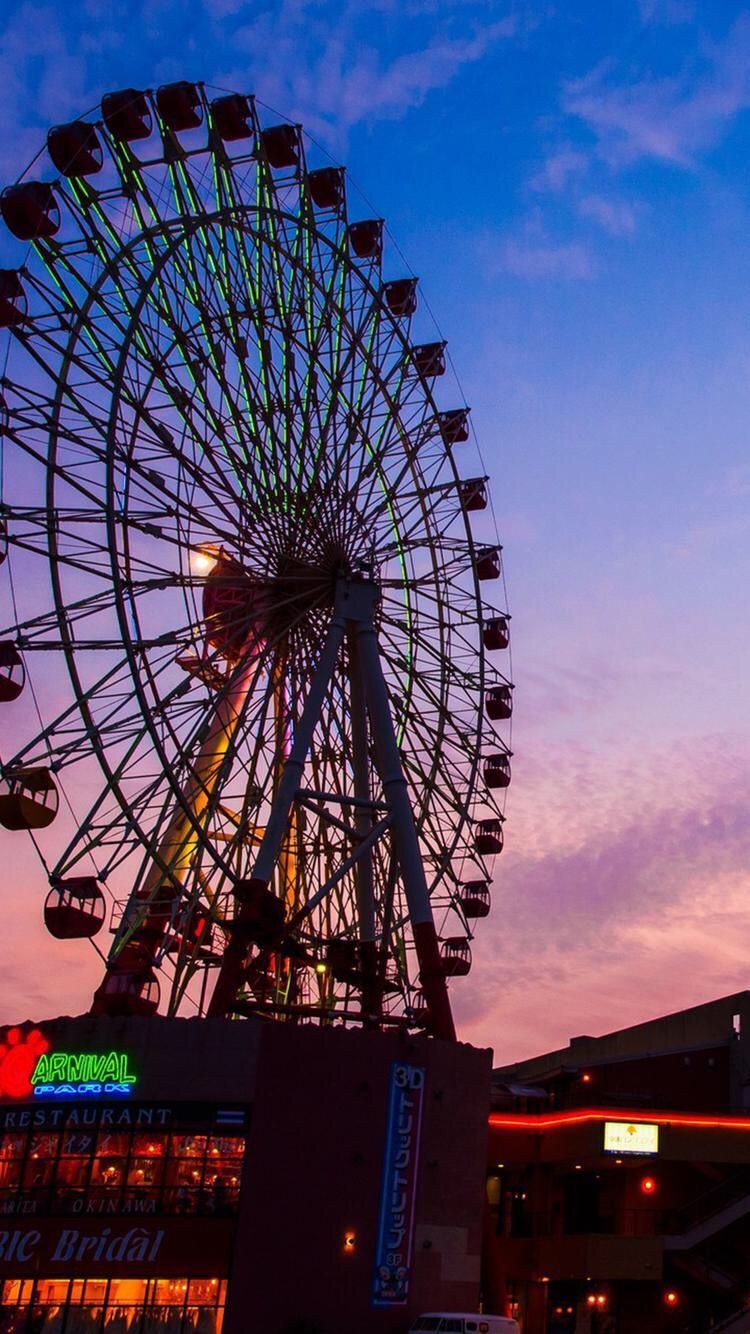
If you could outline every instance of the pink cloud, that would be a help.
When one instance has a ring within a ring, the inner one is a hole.
[[[508,850],[496,875],[493,915],[477,929],[470,989],[454,986],[454,1001],[463,1038],[494,1047],[500,1061],[563,1045],[572,1033],[604,1031],[727,992],[746,984],[744,940],[750,873],[750,814],[743,796],[750,774],[750,753],[731,738],[714,737],[695,745],[641,752],[631,765],[579,751],[566,765],[563,747],[554,748],[552,759],[559,794],[556,808],[548,803],[552,778],[545,763],[526,764],[518,755],[515,771],[516,798],[510,809]]]

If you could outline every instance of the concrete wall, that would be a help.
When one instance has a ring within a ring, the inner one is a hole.
[[[407,1330],[413,1316],[423,1310],[476,1310],[479,1293],[481,1234],[491,1053],[456,1044],[375,1034],[269,1025],[263,1033],[258,1070],[258,1092],[253,1116],[226,1334],[281,1334],[300,1318],[312,1319],[327,1334],[364,1334]],[[426,1080],[416,1199],[414,1258],[408,1305],[377,1309],[371,1304],[390,1073],[396,1059],[425,1068]],[[344,1245],[347,1234],[355,1239],[352,1248]]]

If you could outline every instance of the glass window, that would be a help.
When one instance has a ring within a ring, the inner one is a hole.
[[[54,1158],[30,1157],[26,1161],[23,1176],[23,1184],[25,1188],[35,1189],[46,1187],[51,1183],[54,1169]]]
[[[21,1173],[21,1161],[17,1159],[15,1160],[0,1161],[0,1190],[6,1191],[10,1188],[15,1188],[20,1181]]]
[[[67,1299],[71,1281],[60,1279],[42,1279],[37,1281],[36,1300],[43,1304],[65,1304]]]
[[[91,1184],[100,1187],[115,1189],[121,1185],[124,1179],[124,1172],[125,1164],[123,1159],[95,1159],[92,1165],[91,1178]]]
[[[85,1282],[82,1300],[84,1304],[91,1305],[104,1305],[107,1295],[107,1281],[98,1279],[88,1279]]]
[[[183,1328],[186,1334],[221,1334],[223,1319],[223,1310],[211,1307],[203,1306],[199,1307],[188,1307]]]
[[[25,1150],[27,1138],[25,1134],[8,1134],[3,1136],[0,1142],[0,1161],[7,1159],[13,1159],[22,1157]]]
[[[176,1198],[185,1192],[198,1191],[202,1184],[202,1165],[179,1162],[172,1162],[168,1164],[167,1179],[167,1186],[169,1187],[170,1195]]]
[[[13,1279],[5,1281],[2,1285],[2,1301],[3,1305],[14,1305],[22,1303],[26,1303],[30,1300],[33,1283],[32,1279],[24,1280]]]
[[[86,1184],[90,1163],[90,1158],[74,1158],[62,1158],[58,1161],[56,1173],[56,1183],[60,1185],[81,1187]]]
[[[203,1199],[203,1207],[208,1213],[223,1214],[235,1212],[239,1202],[239,1177],[235,1164],[223,1165],[210,1162],[206,1164],[204,1180]]]
[[[209,1156],[218,1156],[224,1159],[242,1159],[245,1151],[245,1141],[244,1137],[211,1136],[209,1143]]]
[[[36,1303],[31,1307],[31,1322],[28,1328],[32,1329],[35,1334],[59,1334],[62,1324],[64,1308],[59,1305],[42,1306]],[[27,1329],[25,1325],[18,1325],[18,1329]]]
[[[54,1158],[57,1154],[59,1144],[60,1136],[56,1134],[40,1134],[31,1136],[29,1148],[29,1158],[34,1160]]]
[[[130,1135],[126,1132],[107,1132],[100,1132],[97,1138],[97,1144],[96,1151],[97,1157],[111,1158],[127,1156],[130,1144]]]
[[[188,1283],[186,1279],[166,1279],[162,1280],[156,1280],[151,1300],[154,1305],[184,1305],[187,1293]]]
[[[204,1135],[172,1135],[170,1152],[173,1157],[203,1158],[206,1151],[208,1137]]]
[[[110,1284],[110,1302],[114,1300],[121,1304],[142,1304],[146,1300],[148,1280],[144,1279],[129,1279],[111,1279]]]
[[[167,1136],[151,1133],[137,1133],[132,1137],[131,1154],[135,1157],[142,1157],[157,1158],[165,1156],[167,1147]]]
[[[128,1186],[143,1187],[155,1187],[161,1183],[164,1173],[164,1161],[152,1158],[132,1158],[128,1169],[127,1182]]]
[[[188,1301],[189,1305],[196,1306],[215,1305],[220,1298],[223,1302],[225,1284],[220,1284],[218,1279],[193,1279],[189,1281]]]
[[[89,1304],[82,1307],[74,1307],[69,1309],[65,1321],[65,1334],[94,1334],[94,1331],[99,1331],[104,1308]],[[49,1334],[59,1334],[62,1327],[59,1322],[54,1322],[49,1325]],[[43,1327],[47,1334],[47,1326]]]
[[[66,1132],[62,1138],[62,1142],[60,1152],[62,1157],[72,1156],[77,1157],[91,1155],[94,1147],[95,1137],[91,1132]]]
[[[217,1279],[188,1280],[188,1278],[163,1280],[117,1279],[60,1280],[56,1279],[9,1281],[2,1285],[2,1309],[0,1323],[1,1334],[15,1334],[33,1329],[35,1334],[59,1334],[64,1324],[65,1334],[91,1334],[95,1331],[114,1334],[211,1334],[221,1334],[226,1283]]]

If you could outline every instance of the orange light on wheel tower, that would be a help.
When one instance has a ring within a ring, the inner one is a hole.
[[[680,1298],[678,1293],[674,1290],[669,1289],[664,1294],[664,1301],[666,1306],[670,1308],[674,1308],[679,1305]]]
[[[645,1195],[651,1196],[657,1192],[657,1183],[656,1179],[650,1176],[644,1176],[640,1182],[640,1191]]]

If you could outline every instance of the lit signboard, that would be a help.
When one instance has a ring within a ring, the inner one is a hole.
[[[425,1069],[395,1061],[391,1071],[391,1088],[383,1169],[381,1202],[376,1254],[373,1301],[374,1306],[406,1305],[408,1297],[412,1254],[413,1230],[424,1092]]]
[[[653,1155],[658,1153],[659,1143],[659,1124],[619,1121],[605,1121],[604,1126],[604,1152],[621,1155],[626,1154]]]
[[[108,1053],[44,1053],[39,1056],[31,1076],[34,1097],[65,1097],[128,1096],[137,1078],[129,1070],[127,1054],[113,1051]]]

